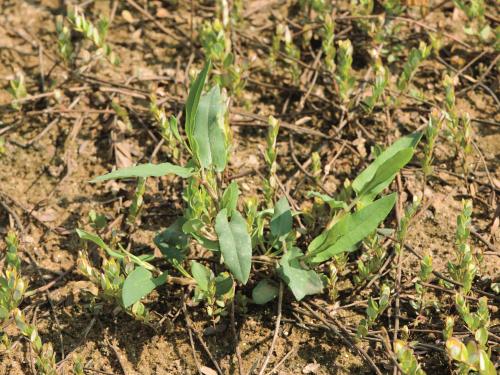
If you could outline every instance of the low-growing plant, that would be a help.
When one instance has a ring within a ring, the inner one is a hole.
[[[355,79],[352,73],[352,59],[353,49],[350,39],[338,41],[337,56],[337,67],[336,72],[335,79],[338,85],[340,98],[345,104],[349,99],[355,83]]]
[[[472,283],[477,272],[477,262],[468,243],[470,232],[472,208],[472,201],[468,200],[464,200],[462,203],[462,210],[457,218],[456,241],[455,249],[456,263],[448,262],[447,266],[452,279],[462,285],[461,289],[463,293],[468,294],[472,287]]]
[[[28,284],[21,274],[21,263],[18,253],[19,242],[15,233],[11,230],[5,239],[7,247],[7,252],[5,258],[5,268],[0,274],[0,322],[2,326],[9,324],[9,320],[13,319],[18,330],[22,335],[28,339],[35,355],[35,365],[39,374],[46,375],[56,375],[56,369],[55,354],[51,343],[43,343],[35,325],[28,323],[24,314],[19,308],[21,303],[26,295],[30,294],[27,290]],[[7,349],[10,347],[10,337],[5,333],[0,331],[0,345]]]
[[[324,59],[326,68],[329,72],[333,74],[336,68],[335,60],[336,50],[334,42],[335,34],[335,23],[330,15],[326,15],[323,20],[322,33],[322,48],[324,55]]]
[[[421,63],[430,55],[431,51],[431,47],[426,44],[426,43],[421,41],[418,48],[412,48],[409,54],[408,58],[403,67],[403,70],[399,77],[397,82],[397,86],[400,91],[407,91],[408,86],[416,72]]]
[[[477,312],[473,313],[470,312],[469,304],[462,294],[458,293],[455,298],[455,304],[460,316],[465,323],[467,328],[474,335],[474,340],[470,340],[467,344],[463,344],[461,340],[452,336],[448,331],[448,338],[446,342],[447,353],[451,359],[457,362],[459,374],[467,374],[471,371],[477,372],[482,375],[491,375],[496,374],[495,366],[491,359],[491,350],[488,349],[488,344],[490,317],[488,306],[487,298],[483,297],[479,299]]]
[[[384,311],[389,305],[389,300],[391,292],[389,285],[382,285],[378,302],[370,296],[368,300],[366,311],[366,318],[362,319],[357,328],[357,336],[361,338],[367,336],[370,328],[374,325],[377,319]]]
[[[263,256],[278,267],[268,277],[258,281],[251,298],[256,303],[267,303],[278,295],[277,279],[285,283],[298,301],[308,295],[321,293],[327,283],[326,277],[320,271],[319,265],[333,259],[345,259],[347,253],[355,250],[366,237],[372,234],[391,211],[396,201],[396,193],[377,198],[380,193],[388,187],[400,169],[410,161],[422,134],[416,133],[402,138],[380,154],[349,186],[348,190],[338,196],[346,199],[332,204],[332,215],[323,232],[313,238],[304,252],[297,242],[298,235],[293,227],[293,216],[300,214],[293,211],[285,197],[276,200],[277,191],[267,192],[262,206],[255,198],[246,198],[246,220],[239,210],[239,192],[237,181],[226,181],[223,173],[229,163],[231,152],[226,113],[226,100],[217,85],[202,93],[211,66],[209,61],[191,86],[186,103],[184,127],[186,138],[178,141],[191,160],[183,167],[166,162],[161,164],[144,164],[118,170],[94,179],[95,182],[111,179],[156,177],[170,174],[186,179],[186,186],[183,195],[186,205],[183,216],[155,237],[154,242],[176,271],[196,284],[195,300],[205,302],[209,315],[224,315],[229,300],[238,294],[236,287],[248,283],[252,269],[252,256]],[[108,255],[120,261],[134,263],[133,272],[125,271],[121,297],[121,306],[128,308],[168,279],[167,272],[159,270],[150,263],[151,255],[136,256],[122,249],[112,249],[96,236],[79,230],[80,237],[92,241],[105,250]],[[209,251],[225,265],[225,271],[215,272],[210,263],[191,262],[191,273],[184,268],[189,250],[194,244]],[[276,173],[274,166],[276,159],[276,139],[279,127],[277,121],[271,118],[265,159],[272,175]],[[388,289],[384,287],[382,301],[378,303],[377,311],[385,308]],[[115,299],[119,292],[119,286],[110,293]],[[335,271],[330,273],[330,283],[335,281]],[[324,197],[329,201],[336,198]]]
[[[232,52],[231,43],[228,30],[229,24],[216,19],[213,21],[205,21],[200,32],[200,41],[204,51],[206,58],[211,60],[220,73],[214,77],[214,82],[221,86],[226,88],[234,95],[238,96],[245,84],[243,77],[243,73],[245,69],[245,64],[237,64],[235,60],[235,56]]]
[[[465,13],[468,19],[467,24],[463,28],[464,32],[469,35],[477,38],[476,40],[483,42],[490,42],[493,38],[493,30],[486,20],[485,13],[486,15],[486,9],[484,0],[453,0],[454,5]]]
[[[108,31],[110,21],[105,18],[100,18],[96,25],[87,19],[83,13],[79,8],[75,8],[68,12],[67,18],[71,25],[74,31],[82,34],[84,38],[92,42],[98,53],[108,59],[109,62],[114,65],[118,65],[120,61],[118,57],[112,49],[110,45],[105,41]],[[68,34],[60,23],[58,28],[60,32],[58,40],[59,44],[59,51],[62,56],[71,56],[70,52],[72,49],[68,42]]]
[[[394,351],[403,374],[408,375],[425,375],[426,373],[421,367],[415,355],[410,343],[404,340],[397,339],[394,343]]]
[[[25,80],[24,75],[20,72],[16,73],[16,78],[10,80],[9,84],[10,86],[8,90],[14,100],[13,100],[11,105],[14,110],[20,110],[22,105],[20,102],[29,95],[25,86]]]

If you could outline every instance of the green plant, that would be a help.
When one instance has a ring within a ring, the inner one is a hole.
[[[487,22],[485,17],[486,9],[484,0],[453,0],[454,5],[465,13],[468,19],[468,23],[463,28],[466,34],[477,37],[481,42],[489,42],[493,37],[493,31],[491,27]]]
[[[496,374],[495,366],[491,360],[491,352],[487,346],[489,334],[488,329],[490,322],[490,316],[488,308],[487,298],[483,297],[479,299],[477,312],[471,313],[468,303],[462,294],[458,293],[455,298],[455,304],[458,311],[467,328],[474,336],[474,340],[469,341],[465,346],[459,339],[451,336],[448,332],[448,338],[446,342],[446,347],[449,357],[458,363],[458,370],[460,374],[467,374],[471,371],[477,372],[481,375],[491,375]]]
[[[417,295],[417,300],[412,300],[411,303],[412,307],[421,312],[423,311],[428,304],[425,298],[425,294],[427,289],[422,283],[428,282],[433,270],[432,261],[432,256],[428,254],[423,257],[420,263],[420,270],[418,280],[415,284],[415,288]]]
[[[331,16],[327,14],[324,19],[322,29],[322,48],[324,55],[324,59],[326,68],[330,73],[334,72],[336,68],[335,61],[335,57],[336,51],[334,42],[335,34],[335,23]]]
[[[411,345],[404,340],[399,340],[399,339],[394,342],[394,351],[396,355],[399,364],[402,370],[403,374],[408,375],[424,375],[426,374],[421,367],[416,358]]]
[[[353,50],[351,42],[349,39],[338,41],[337,58],[337,66],[335,78],[339,88],[339,94],[343,103],[347,102],[353,89],[355,83],[355,79],[352,73],[352,56]]]
[[[64,20],[63,16],[59,15],[56,18],[56,29],[58,46],[58,50],[65,63],[72,62],[74,49],[71,40],[71,32],[69,28],[64,24]]]
[[[429,175],[433,173],[432,163],[433,159],[433,154],[435,146],[436,141],[438,137],[442,123],[442,118],[438,119],[433,112],[429,117],[428,124],[425,130],[424,135],[425,139],[424,146],[424,157],[422,161],[422,168],[424,175],[424,189],[425,187],[425,181]]]
[[[245,64],[241,65],[236,63],[234,54],[231,49],[231,41],[229,37],[227,29],[229,25],[217,19],[213,21],[205,21],[200,32],[200,41],[204,51],[206,58],[211,60],[216,68],[221,72],[215,76],[214,81],[219,85],[228,89],[235,95],[239,95],[245,84],[245,82],[242,77],[245,69]]]
[[[386,87],[389,81],[389,72],[379,61],[375,66],[375,80],[371,89],[371,94],[363,103],[368,113],[371,113],[383,94]]]
[[[391,294],[389,285],[382,285],[378,302],[370,296],[368,300],[366,311],[366,318],[362,319],[357,328],[357,336],[360,338],[367,336],[370,328],[373,326],[377,319],[384,311],[388,307],[389,303],[390,294]]]
[[[74,8],[74,10],[68,12],[67,18],[74,30],[82,34],[87,40],[91,41],[98,51],[98,53],[102,53],[108,60],[112,64],[117,66],[120,62],[117,55],[112,50],[110,45],[105,42],[109,26],[109,21],[103,17],[98,21],[96,27],[92,22],[88,20],[79,8]],[[60,53],[64,56],[68,56],[68,54],[71,49],[67,44],[68,34],[64,31],[64,27],[59,26],[59,29],[64,35],[59,34],[60,45]]]
[[[21,264],[18,254],[19,241],[15,233],[10,231],[5,239],[7,246],[7,253],[5,258],[6,266],[4,270],[0,273],[0,323],[4,324],[8,324],[9,319],[13,318],[19,332],[29,340],[35,354],[35,365],[39,374],[46,375],[56,375],[56,370],[55,355],[51,343],[43,343],[38,333],[36,326],[28,323],[26,318],[19,307],[24,297],[28,294],[27,289],[28,284],[21,274]],[[10,340],[7,334],[1,332],[1,343],[3,347],[10,347]]]
[[[10,86],[8,90],[11,95],[14,99],[11,104],[12,108],[16,110],[20,110],[22,105],[19,102],[28,96],[28,93],[25,86],[25,80],[24,76],[20,71],[16,75],[17,78],[10,80],[9,84]]]
[[[462,210],[460,214],[457,218],[456,241],[455,250],[456,248],[456,263],[448,262],[447,266],[449,273],[453,280],[462,284],[461,290],[466,294],[470,292],[473,280],[477,272],[477,263],[475,258],[468,243],[468,239],[470,234],[470,230],[472,209],[472,203],[469,199],[462,202]]]
[[[413,48],[410,52],[408,58],[403,67],[403,70],[397,81],[397,86],[400,91],[404,91],[407,89],[410,82],[417,70],[420,64],[429,56],[431,51],[431,47],[427,46],[426,43],[421,41],[418,48]]]
[[[42,341],[35,326],[27,323],[24,315],[18,308],[13,313],[17,328],[18,328],[22,335],[26,337],[30,342],[36,357],[35,361],[35,365],[39,374],[46,375],[57,375],[56,367],[55,354],[51,343],[42,343]]]
[[[368,279],[379,270],[386,254],[386,251],[382,245],[379,236],[376,234],[372,234],[365,239],[364,244],[366,248],[365,252],[362,255],[357,261],[357,273],[354,277],[355,284],[360,284]]]
[[[196,283],[195,300],[206,302],[208,314],[224,314],[227,302],[236,296],[234,285],[248,283],[252,267],[252,254],[260,249],[262,255],[277,262],[276,274],[290,289],[298,301],[307,295],[319,293],[323,290],[325,278],[315,270],[316,266],[333,258],[343,259],[346,252],[355,250],[360,242],[374,231],[390,212],[397,196],[393,194],[375,199],[391,182],[400,169],[410,160],[421,135],[417,133],[404,137],[380,154],[374,162],[353,181],[350,191],[356,194],[349,202],[340,202],[324,232],[311,241],[305,253],[296,245],[297,235],[293,228],[293,213],[286,198],[274,201],[275,191],[270,181],[264,193],[267,207],[260,211],[256,199],[247,199],[246,206],[247,220],[238,211],[239,188],[234,180],[224,188],[223,172],[230,158],[230,147],[225,114],[225,100],[216,86],[202,94],[211,63],[207,63],[192,85],[186,104],[185,131],[187,140],[180,142],[192,159],[183,167],[168,163],[140,165],[115,171],[93,179],[99,181],[116,178],[149,177],[173,174],[188,180],[183,194],[186,205],[184,215],[171,226],[157,235],[154,241],[162,253],[178,272]],[[80,237],[92,240],[107,251],[109,255],[129,260],[137,266],[125,279],[122,292],[122,300],[127,300],[126,306],[135,303],[164,281],[166,272],[158,270],[146,260],[122,250],[117,254],[101,241],[79,230]],[[220,257],[228,272],[217,273],[200,263],[191,263],[191,274],[183,266],[191,240]],[[279,127],[277,120],[271,117],[265,157],[272,178],[276,172],[276,139]],[[251,297],[256,303],[268,302],[277,295],[276,284],[271,278],[259,282]],[[136,291],[131,297],[125,286],[137,271],[142,277],[134,280]],[[388,288],[384,288],[380,309],[385,308]],[[335,282],[335,272],[330,273],[330,282]],[[113,290],[112,295],[116,296],[118,288]],[[161,275],[154,278],[152,271]]]
[[[178,119],[174,116],[168,118],[163,108],[160,108],[157,101],[156,95],[152,94],[150,98],[150,111],[159,127],[163,139],[164,139],[172,160],[176,161],[179,159],[181,151],[179,146],[180,142],[180,137],[178,127]]]

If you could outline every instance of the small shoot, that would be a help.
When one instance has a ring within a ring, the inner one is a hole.
[[[403,67],[403,70],[401,74],[398,79],[397,84],[398,89],[402,92],[406,91],[413,77],[416,73],[418,68],[422,63],[431,53],[431,47],[426,45],[426,43],[421,41],[418,48],[412,48],[408,57],[408,58]]]
[[[21,102],[29,95],[25,86],[25,79],[24,75],[20,72],[16,73],[16,78],[10,80],[9,84],[10,86],[8,90],[13,98],[11,105],[14,110],[20,110],[22,106]]]
[[[109,26],[109,22],[106,18],[101,18],[96,25],[87,19],[80,9],[75,7],[76,8],[68,13],[68,20],[72,25],[74,30],[82,34],[84,38],[92,42],[97,49],[99,53],[106,57],[111,64],[115,65],[119,65],[120,62],[118,57],[112,50],[110,45],[105,42]]]
[[[366,310],[366,318],[362,319],[357,328],[357,336],[360,338],[366,337],[368,334],[370,329],[375,323],[378,318],[384,311],[389,305],[389,300],[391,292],[389,286],[384,284],[381,288],[380,295],[378,302],[373,298],[371,296],[368,298],[368,302]]]
[[[350,39],[338,41],[337,58],[337,67],[336,71],[335,80],[337,83],[341,100],[345,105],[349,99],[355,84],[355,78],[352,71],[352,59],[353,49]]]
[[[447,265],[449,274],[454,281],[462,284],[461,291],[466,295],[470,292],[474,278],[478,270],[477,267],[477,262],[473,254],[468,242],[470,234],[472,207],[472,201],[468,200],[463,200],[461,213],[457,216],[457,226],[456,233],[455,254],[456,260],[455,264],[450,261]]]

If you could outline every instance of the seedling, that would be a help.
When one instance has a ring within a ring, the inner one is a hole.
[[[234,55],[231,48],[231,41],[227,30],[229,26],[227,22],[222,22],[216,18],[213,22],[207,21],[204,22],[200,32],[200,39],[206,58],[211,60],[216,68],[221,72],[214,77],[214,82],[221,86],[226,88],[235,95],[239,95],[245,84],[245,82],[242,77],[246,66],[236,64]],[[228,11],[223,9],[223,13],[222,18],[227,18],[227,15],[223,15]]]
[[[374,71],[375,69],[375,80],[372,87],[371,91],[371,95],[364,101],[365,106],[368,113],[371,113],[379,101],[382,96],[387,85],[389,80],[389,71],[379,61],[375,66]]]
[[[119,60],[117,56],[112,50],[110,45],[105,42],[109,26],[109,20],[102,18],[97,22],[97,26],[87,19],[80,9],[76,8],[68,13],[68,20],[71,24],[74,30],[82,34],[87,40],[91,41],[100,53],[107,58],[110,63],[117,66],[119,64]],[[60,53],[64,56],[68,55],[70,48],[64,40],[68,38],[62,26],[61,31],[66,35],[62,36],[63,43],[62,48],[60,43]]]
[[[472,203],[469,199],[462,202],[462,210],[460,214],[457,218],[456,241],[456,263],[448,262],[448,270],[452,278],[456,281],[462,284],[462,291],[466,294],[470,292],[473,280],[477,272],[477,263],[475,258],[468,243],[468,239],[470,234],[470,230],[472,209]]]
[[[413,350],[410,344],[404,340],[399,340],[399,339],[394,342],[394,351],[403,373],[403,374],[408,375],[424,375],[426,374],[422,369],[418,362]]]
[[[384,311],[388,307],[389,303],[390,291],[390,287],[384,284],[381,288],[380,297],[378,302],[371,297],[368,298],[368,302],[366,310],[366,318],[361,320],[358,326],[357,331],[357,336],[360,338],[364,337],[368,335],[369,329],[373,326],[377,319]]]
[[[446,344],[447,353],[451,359],[457,362],[459,374],[467,374],[471,371],[475,371],[482,375],[492,375],[496,374],[495,366],[491,359],[491,352],[487,346],[489,334],[488,329],[490,322],[490,318],[486,296],[479,299],[478,308],[475,313],[471,313],[467,300],[461,294],[457,294],[455,298],[456,307],[462,319],[466,324],[469,331],[474,335],[474,339],[464,344],[457,338],[451,336],[451,333],[447,333],[448,337]]]
[[[341,100],[345,103],[347,102],[353,89],[355,83],[355,79],[352,73],[352,56],[353,50],[351,42],[349,39],[338,41],[337,58],[337,68],[335,78],[339,88],[339,93]]]
[[[26,318],[19,308],[23,298],[30,292],[27,292],[27,281],[21,276],[21,263],[17,253],[19,242],[14,232],[10,231],[6,237],[7,251],[5,260],[6,266],[4,270],[0,273],[0,324],[8,324],[9,319],[13,318],[20,333],[28,339],[35,354],[35,365],[38,372],[43,375],[56,375],[56,370],[55,355],[51,343],[43,343],[38,333],[36,326],[28,323]],[[1,345],[6,348],[10,347],[10,340],[6,333],[1,332]]]
[[[329,14],[327,14],[324,19],[323,23],[322,34],[322,46],[326,68],[330,73],[334,72],[336,67],[335,62],[335,57],[336,51],[334,41],[335,24],[333,20]]]
[[[418,48],[413,48],[410,52],[408,59],[403,67],[403,71],[399,77],[397,82],[397,86],[400,91],[406,91],[411,80],[412,79],[421,63],[429,56],[431,51],[431,47],[426,45],[427,44],[421,41]]]
[[[8,90],[14,99],[11,104],[12,108],[16,110],[20,110],[22,105],[18,103],[28,96],[28,94],[25,85],[25,80],[24,76],[21,72],[17,72],[17,77],[9,82],[10,86]]]

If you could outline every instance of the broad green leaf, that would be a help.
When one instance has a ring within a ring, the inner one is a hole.
[[[164,256],[171,262],[177,262],[179,263],[183,261],[185,257],[185,253],[188,243],[188,236],[183,232],[182,227],[186,220],[183,218],[178,218],[174,223],[154,237],[154,242]]]
[[[347,214],[342,218],[331,228],[323,233],[312,241],[308,248],[311,263],[317,264],[325,261],[337,254],[347,251],[371,233],[376,230],[379,224],[385,219],[392,209],[395,203],[397,195],[395,193],[381,198],[352,214]]]
[[[369,182],[365,184],[362,190],[358,192],[358,196],[368,196],[372,199],[392,182],[399,170],[405,166],[412,158],[414,150],[413,148],[405,148],[398,152],[379,166],[372,178]]]
[[[210,280],[212,276],[212,271],[200,263],[195,261],[191,261],[191,272],[193,277],[196,281],[199,288],[203,291],[208,291],[209,287]]]
[[[282,238],[288,234],[292,230],[293,222],[291,210],[288,202],[286,197],[282,197],[276,204],[274,208],[274,213],[271,219],[270,226],[271,232],[274,237]]]
[[[402,150],[408,148],[415,148],[423,134],[419,132],[415,132],[399,139],[384,151],[363,171],[356,177],[352,184],[353,189],[358,193],[363,190],[364,186],[370,182],[375,174],[378,168],[386,161],[392,157],[397,153]]]
[[[186,112],[185,129],[191,148],[193,148],[194,139],[193,138],[193,134],[195,119],[200,99],[207,76],[209,71],[211,67],[211,63],[209,59],[206,63],[202,71],[198,75],[192,85],[191,85],[186,103]]]
[[[214,86],[210,91],[202,96],[199,102],[198,109],[196,114],[193,132],[193,138],[196,144],[195,151],[195,155],[199,161],[202,168],[207,168],[213,165],[216,171],[221,172],[224,170],[227,163],[227,141],[226,132],[224,128],[224,115],[226,108],[223,97],[218,86]]]
[[[166,162],[167,163],[155,164],[150,163],[119,169],[104,175],[92,179],[91,182],[96,182],[114,179],[119,179],[137,177],[158,177],[173,174],[183,178],[190,177],[194,171],[193,169],[179,166]]]
[[[237,206],[238,198],[240,193],[237,182],[236,181],[232,181],[231,183],[226,189],[223,194],[221,202],[221,208],[226,208],[229,216],[231,216],[234,211],[236,210]]]
[[[322,292],[323,288],[323,282],[320,275],[312,270],[307,270],[303,269],[300,263],[300,259],[304,254],[297,248],[293,247],[285,254],[284,254],[279,263],[278,273],[281,278],[289,287],[297,300],[299,301],[307,295],[317,294]]]
[[[343,201],[339,201],[325,194],[314,191],[311,191],[307,193],[307,198],[316,197],[320,199],[330,207],[331,209],[342,208],[344,209],[347,208],[347,204]]]
[[[148,294],[158,286],[165,283],[167,276],[166,272],[157,278],[154,278],[150,271],[142,267],[138,267],[131,272],[124,281],[122,292],[122,299],[124,307],[127,308]]]
[[[279,292],[279,288],[272,282],[268,279],[263,279],[256,285],[252,291],[252,299],[255,304],[263,305],[273,300],[277,296]]]
[[[251,240],[247,229],[247,225],[245,220],[239,212],[235,211],[229,223],[226,209],[222,209],[218,214],[215,221],[215,229],[219,239],[219,245],[223,258],[225,264],[237,280],[244,284],[248,281],[251,267],[251,257],[252,253]]]

